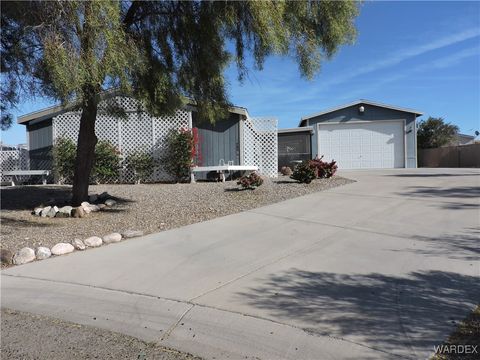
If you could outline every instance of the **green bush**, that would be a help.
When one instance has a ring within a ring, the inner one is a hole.
[[[118,179],[120,159],[120,154],[117,148],[108,141],[100,140],[95,147],[95,159],[93,168],[91,173],[90,180],[93,183],[112,182]],[[55,176],[58,182],[63,183],[73,183],[76,154],[77,148],[75,142],[67,138],[58,138],[53,148],[53,165]]]
[[[315,167],[311,165],[310,161],[308,160],[307,160],[295,166],[293,173],[290,177],[295,180],[301,183],[305,183],[308,184],[317,177],[317,175]]]
[[[137,183],[144,182],[152,175],[156,167],[156,163],[154,159],[151,154],[146,151],[135,151],[127,156],[126,161],[127,168],[131,169],[134,172]]]
[[[166,171],[177,181],[184,181],[188,179],[190,175],[190,168],[194,165],[193,160],[196,154],[196,142],[194,134],[188,130],[184,129],[172,130],[167,137],[166,142],[167,145],[165,154],[162,160]]]
[[[262,185],[263,181],[262,177],[255,172],[252,172],[251,174],[244,176],[243,176],[238,180],[237,184],[242,186],[242,188],[247,189],[252,189],[252,190]]]
[[[59,138],[55,141],[55,145],[53,147],[53,165],[54,175],[56,179],[59,183],[72,183],[73,181],[74,172],[76,155],[76,146],[75,142],[67,138]]]

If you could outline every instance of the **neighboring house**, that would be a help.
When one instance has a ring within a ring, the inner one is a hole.
[[[130,153],[139,150],[149,151],[160,162],[160,166],[156,171],[151,180],[156,181],[169,180],[168,174],[162,169],[161,161],[165,148],[165,138],[171,130],[198,128],[198,144],[200,155],[197,166],[213,166],[221,163],[239,165],[255,165],[263,175],[277,176],[277,120],[269,118],[251,118],[244,107],[230,107],[228,119],[216,119],[215,125],[198,122],[195,106],[190,104],[179,110],[172,116],[155,117],[148,114],[136,99],[120,96],[113,96],[100,102],[96,125],[96,135],[101,140],[108,140],[117,147],[124,158]],[[18,117],[18,123],[26,126],[30,164],[30,169],[52,169],[52,147],[56,138],[65,137],[77,141],[81,112],[74,110],[56,106]],[[106,108],[113,105],[125,109],[126,118],[118,117]],[[134,175],[125,168],[121,172],[121,182],[134,182]]]
[[[302,118],[299,124],[300,128],[308,127],[308,131],[313,131],[311,139],[311,158],[323,154],[325,161],[336,160],[340,169],[397,168],[417,168],[416,123],[416,118],[423,114],[418,111],[406,108],[378,103],[366,100],[359,100],[354,102],[319,112]]]
[[[474,144],[475,142],[475,136],[472,135],[462,134],[459,133],[455,135],[454,139],[453,139],[446,145],[444,146],[457,146]]]

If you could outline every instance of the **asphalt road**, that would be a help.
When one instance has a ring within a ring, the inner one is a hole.
[[[237,214],[100,248],[16,267],[2,271],[2,306],[110,330],[209,358],[316,359],[426,359],[480,299],[479,228],[480,171],[476,169],[403,169],[387,171],[344,171],[341,175],[358,181],[349,185]]]

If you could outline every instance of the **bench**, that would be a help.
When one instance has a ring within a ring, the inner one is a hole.
[[[42,176],[42,185],[46,185],[47,181],[46,177],[50,175],[50,170],[15,170],[11,171],[7,171],[3,172],[3,176],[12,176],[11,185],[15,187],[15,181],[17,176]]]
[[[215,171],[220,174],[222,182],[225,182],[225,171],[258,171],[258,166],[236,165],[219,165],[217,166],[209,166],[197,167],[193,167],[191,173],[191,183],[195,183],[195,172],[206,172]]]

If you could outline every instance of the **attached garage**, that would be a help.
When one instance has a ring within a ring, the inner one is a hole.
[[[300,127],[310,126],[315,130],[312,139],[312,157],[323,155],[325,160],[336,160],[340,168],[345,169],[394,168],[413,168],[417,167],[416,152],[416,117],[421,116],[420,112],[403,108],[371,102],[366,100],[359,101],[302,118]]]

